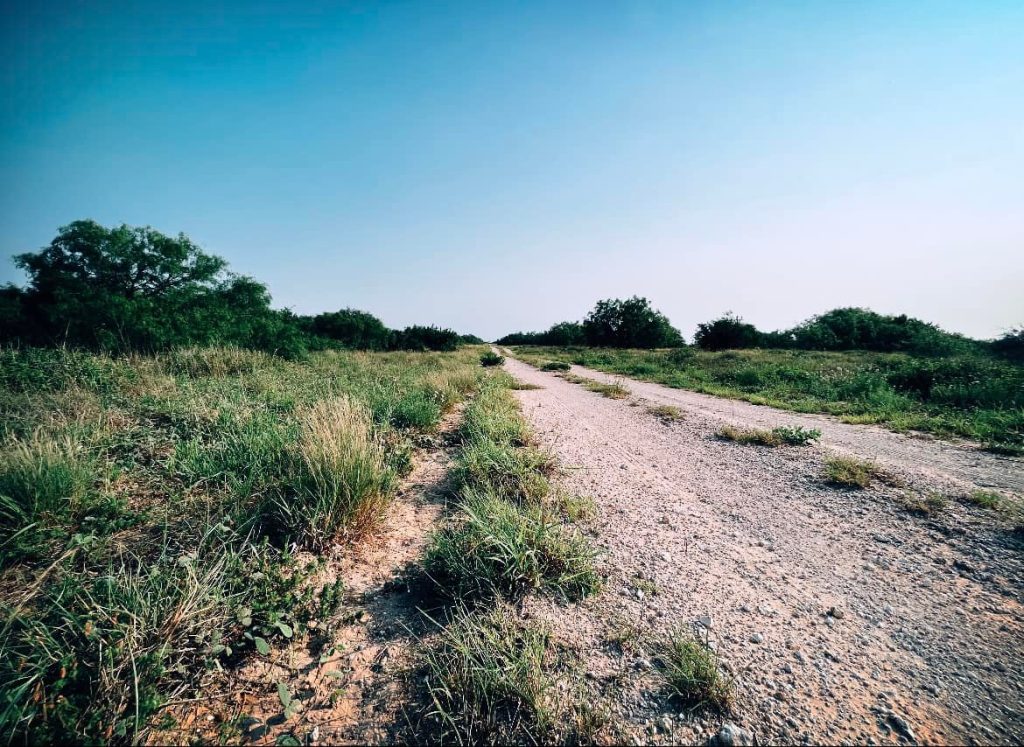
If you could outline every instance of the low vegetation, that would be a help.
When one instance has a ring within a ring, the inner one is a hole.
[[[548,361],[541,364],[540,369],[547,372],[560,371],[567,371],[571,368],[570,364],[562,361]]]
[[[553,360],[590,367],[610,373],[798,412],[831,414],[851,423],[879,423],[897,431],[918,430],[942,436],[965,436],[1001,453],[1018,454],[1024,450],[1024,368],[1018,363],[979,352],[936,357],[913,356],[906,353],[813,351],[809,350],[730,350],[716,353],[684,347],[667,350],[622,350],[606,348],[567,348],[517,347],[514,353],[525,361],[538,366]]]
[[[747,445],[753,444],[773,447],[785,445],[800,446],[808,445],[820,438],[820,431],[813,429],[808,429],[798,426],[785,426],[777,427],[771,430],[755,429],[742,429],[727,425],[722,427],[717,433],[719,438]]]
[[[854,489],[864,489],[870,487],[874,481],[889,479],[884,471],[873,462],[850,457],[830,456],[825,461],[825,481],[839,487]]]
[[[659,671],[672,694],[682,705],[692,708],[708,708],[724,711],[730,707],[733,695],[731,682],[721,670],[718,655],[708,644],[686,629],[677,629],[670,634],[666,640],[657,645],[656,652]]]
[[[232,348],[179,349],[160,355],[115,358],[61,349],[0,350],[0,582],[9,590],[0,606],[0,731],[22,742],[140,742],[168,702],[203,685],[210,672],[229,668],[298,637],[323,635],[341,600],[341,582],[324,577],[318,556],[296,550],[316,550],[369,533],[380,519],[399,476],[409,471],[413,437],[434,428],[445,411],[477,388],[483,372],[476,365],[479,349],[450,354],[321,352],[299,362]]]
[[[492,351],[488,351],[480,356],[480,362],[483,367],[492,367],[501,366],[505,361],[504,357]]]
[[[562,378],[571,383],[581,385],[587,390],[612,399],[623,399],[629,396],[630,391],[619,382],[607,383],[588,378],[566,373],[568,374],[562,374]]]
[[[675,406],[667,405],[648,406],[647,411],[651,414],[665,421],[674,421],[683,419],[684,415],[681,409]]]
[[[987,509],[997,509],[1001,507],[1004,501],[1003,497],[999,492],[984,490],[975,490],[963,496],[962,501],[975,506]]]
[[[906,491],[897,498],[899,504],[902,508],[910,513],[918,516],[929,517],[941,512],[949,506],[949,499],[937,492],[931,491],[923,495]]]

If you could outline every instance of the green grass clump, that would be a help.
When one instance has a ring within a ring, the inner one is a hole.
[[[897,498],[899,505],[905,510],[913,515],[928,517],[938,513],[948,507],[950,500],[941,494],[933,491],[922,495],[907,492]]]
[[[0,454],[0,566],[12,561],[36,558],[45,553],[45,545],[50,538],[82,516],[97,499],[93,486],[97,478],[95,465],[81,446],[69,439],[49,439],[39,437],[27,442],[13,441]]]
[[[502,365],[505,361],[504,357],[492,351],[488,351],[480,356],[480,362],[483,367],[493,367]]]
[[[446,594],[459,599],[488,598],[498,596],[517,598],[530,590],[543,588],[571,598],[578,598],[598,590],[601,581],[593,567],[594,553],[582,537],[562,526],[543,507],[519,505],[490,494],[467,492],[461,498],[461,519],[434,534],[424,561],[427,573]]]
[[[681,409],[677,407],[669,405],[658,405],[646,408],[649,413],[665,421],[674,421],[683,419],[683,413]]]
[[[975,490],[962,497],[963,501],[972,505],[991,510],[998,509],[1003,503],[1003,496],[998,492],[986,490]]]
[[[721,672],[717,655],[708,645],[686,630],[676,630],[657,647],[657,661],[661,675],[675,698],[683,705],[697,708],[704,707],[727,711],[732,701],[732,683]]]
[[[630,391],[620,383],[605,383],[590,379],[584,379],[580,382],[589,391],[601,394],[603,396],[613,399],[622,399],[630,395]]]
[[[374,431],[369,410],[342,397],[320,401],[300,416],[300,434],[292,454],[292,463],[288,479],[261,508],[259,518],[262,531],[271,536],[286,538],[310,549],[320,550],[344,534],[359,535],[374,527],[381,519],[386,508],[395,476],[388,466],[383,443]]]
[[[845,488],[864,489],[870,486],[874,480],[884,478],[884,473],[875,463],[850,457],[833,456],[826,459],[825,466],[825,479],[828,483]]]
[[[808,445],[820,437],[820,431],[812,429],[805,429],[799,426],[787,427],[778,427],[772,430],[754,429],[742,429],[727,425],[722,427],[717,434],[719,438],[747,445],[755,444],[773,447],[784,445]]]
[[[424,652],[426,671],[425,682],[431,705],[430,714],[440,721],[442,734],[439,741],[453,741],[462,744],[493,743],[545,743],[556,725],[550,694],[553,683],[546,670],[549,635],[545,629],[522,621],[511,607],[501,604],[490,610],[473,612],[458,608],[442,631],[439,640]]]
[[[541,370],[546,371],[566,371],[570,370],[571,366],[569,363],[562,361],[547,361],[540,365]]]

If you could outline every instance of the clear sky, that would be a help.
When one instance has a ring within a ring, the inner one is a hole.
[[[889,313],[905,312],[975,336],[993,336],[1024,319],[1024,2],[695,2],[281,2],[14,3],[5,0],[0,39],[0,253],[7,255],[45,246],[60,226],[80,217],[184,232],[239,271],[268,284],[277,304],[305,314],[351,306],[374,312],[391,326],[431,322],[488,337],[582,317],[598,298],[644,294],[690,337],[696,324],[731,309],[765,329],[786,327],[832,307],[858,304]],[[4,260],[0,281],[22,279]]]

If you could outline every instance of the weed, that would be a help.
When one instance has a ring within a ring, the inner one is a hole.
[[[657,659],[662,676],[674,696],[684,705],[696,708],[707,707],[723,711],[729,708],[732,698],[732,682],[726,679],[720,670],[718,656],[707,644],[686,630],[678,629],[657,646]]]
[[[453,740],[462,743],[544,743],[555,726],[549,699],[552,682],[545,669],[549,634],[544,628],[522,622],[511,607],[500,604],[489,611],[472,612],[460,607],[441,631],[438,642],[424,652],[426,671],[425,683],[431,704],[430,715],[438,719],[442,726],[441,741]]]
[[[677,407],[669,405],[648,406],[647,411],[651,414],[665,421],[674,421],[683,419],[683,413],[681,409]]]
[[[504,363],[505,359],[504,357],[489,350],[480,356],[480,362],[483,367],[491,367],[500,366]]]
[[[456,598],[487,598],[499,595],[515,598],[532,589],[545,588],[572,599],[594,592],[600,585],[600,580],[593,566],[593,552],[582,538],[559,525],[541,507],[517,505],[492,494],[466,492],[461,501],[462,519],[441,529],[432,538],[424,562],[428,574],[445,593]]]
[[[620,383],[605,383],[590,379],[585,379],[580,383],[589,391],[601,394],[603,396],[613,399],[623,399],[629,395],[630,391]]]
[[[787,427],[778,427],[770,431],[761,429],[741,429],[728,425],[722,427],[717,433],[719,438],[747,445],[755,444],[773,447],[784,445],[807,445],[820,437],[820,431],[816,430],[805,429],[799,426]]]
[[[998,509],[1001,505],[1003,501],[1003,496],[997,492],[985,490],[975,490],[961,497],[963,501],[972,505],[987,509]]]
[[[831,456],[826,458],[825,465],[825,479],[828,483],[845,488],[862,489],[869,487],[875,479],[879,478],[884,474],[875,463],[850,457]]]
[[[569,371],[571,367],[571,364],[561,361],[547,361],[540,366],[542,371]]]
[[[535,384],[519,381],[521,380],[515,380],[510,384],[509,388],[515,390],[537,390],[544,388]]]
[[[908,512],[919,516],[930,516],[943,510],[949,505],[949,499],[939,493],[933,491],[922,495],[905,492],[897,498],[898,503]]]

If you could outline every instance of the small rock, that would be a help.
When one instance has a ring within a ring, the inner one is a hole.
[[[695,622],[707,630],[711,630],[713,627],[713,617],[710,614],[699,617]]]
[[[708,739],[706,743],[707,747],[749,747],[755,745],[756,741],[754,735],[749,731],[733,724],[725,723],[717,733]]]
[[[758,644],[762,643],[764,639],[762,634],[756,631],[749,639],[751,643]]]
[[[667,733],[671,731],[673,726],[672,719],[667,715],[662,717],[659,721],[659,728],[663,733]]]
[[[888,713],[888,723],[892,726],[895,731],[905,737],[912,742],[916,742],[916,736],[907,721],[902,717],[895,713]]]
[[[826,614],[830,617],[838,620],[842,620],[845,616],[845,612],[841,609],[834,606],[830,608]]]
[[[661,552],[660,554],[659,552],[659,557],[662,561],[666,562],[670,562],[671,560],[671,556],[669,553],[665,552]]]
[[[635,668],[643,670],[648,670],[652,668],[652,665],[649,659],[643,658],[638,658],[635,663]]]

